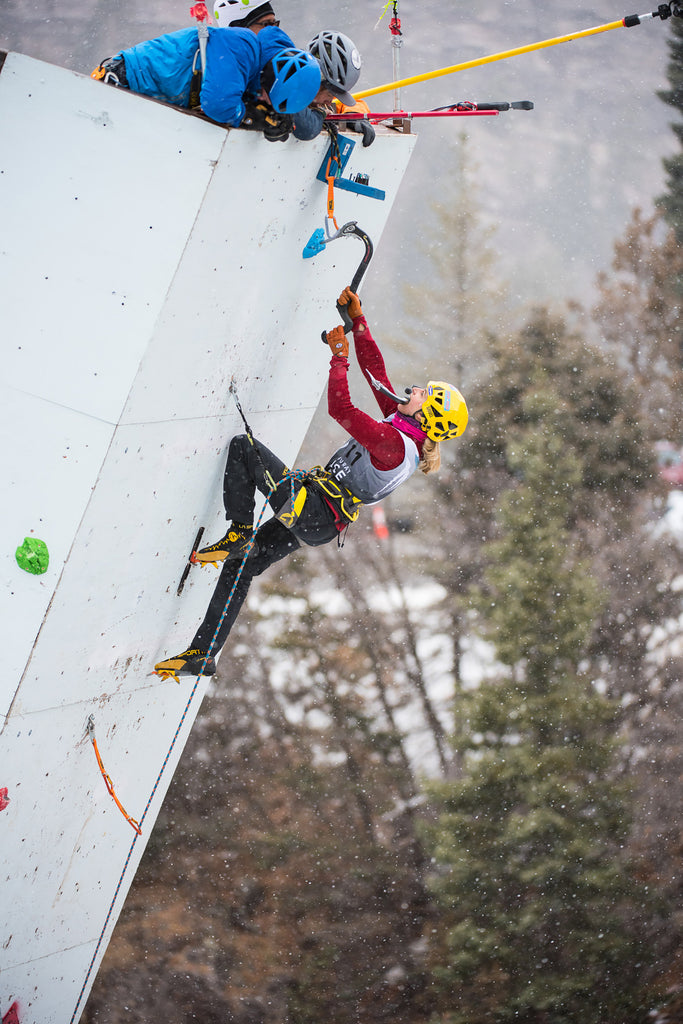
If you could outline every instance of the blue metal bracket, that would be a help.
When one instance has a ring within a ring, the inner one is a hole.
[[[356,143],[351,139],[340,134],[337,138],[337,142],[339,150],[339,160],[333,153],[333,147],[331,142],[326,152],[322,163],[317,175],[317,180],[326,183],[329,163],[329,173],[335,177],[333,187],[383,201],[386,197],[386,192],[350,178],[341,177]]]

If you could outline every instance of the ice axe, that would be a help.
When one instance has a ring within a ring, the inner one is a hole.
[[[321,243],[324,245],[340,237],[348,237],[354,235],[362,240],[364,246],[364,253],[349,287],[352,292],[357,293],[361,281],[368,267],[373,254],[373,244],[367,233],[354,220],[345,224],[333,235],[329,236]],[[352,321],[347,308],[347,304],[343,305],[337,302],[337,310],[343,323],[345,335],[352,330]],[[327,344],[327,332],[323,331],[321,335],[323,343]]]

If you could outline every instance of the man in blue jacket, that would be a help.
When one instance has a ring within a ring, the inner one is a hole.
[[[184,108],[200,108],[205,115],[218,123],[261,130],[268,136],[268,109],[281,117],[270,117],[272,122],[291,129],[287,119],[310,104],[319,91],[321,83],[320,65],[312,55],[295,47],[290,37],[277,26],[265,28],[257,34],[247,29],[210,27],[206,50],[206,65],[202,72],[197,28],[187,28],[137,44],[102,62],[91,76],[107,83],[126,87],[135,92]],[[282,131],[272,137],[282,138]],[[197,88],[199,73],[201,84]]]

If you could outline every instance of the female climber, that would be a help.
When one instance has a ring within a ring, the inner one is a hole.
[[[383,417],[378,421],[352,404],[348,387],[349,344],[342,325],[325,335],[332,352],[328,383],[328,414],[350,435],[323,467],[294,472],[248,432],[231,438],[224,477],[224,505],[229,526],[224,538],[194,553],[193,561],[200,564],[224,564],[203,622],[186,650],[155,665],[155,672],[163,678],[181,675],[212,675],[216,669],[215,659],[225,642],[248,593],[252,579],[302,545],[323,545],[338,537],[358,516],[361,506],[379,502],[412,475],[418,467],[427,474],[440,467],[440,442],[462,435],[468,421],[468,410],[459,389],[442,381],[431,381],[425,386],[412,386],[402,397],[395,394],[386,373],[383,357],[369,330],[358,296],[346,287],[338,301],[349,310],[358,365],[373,388]],[[255,490],[265,495],[274,516],[254,530]]]

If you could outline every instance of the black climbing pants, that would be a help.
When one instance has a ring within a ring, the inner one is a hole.
[[[252,579],[305,544],[317,546],[336,539],[338,532],[334,513],[316,488],[307,486],[307,497],[302,511],[294,527],[290,530],[275,518],[268,520],[256,531],[254,553],[249,556],[239,576],[242,560],[225,561],[204,619],[189,647],[217,655],[227,638],[247,595]],[[224,479],[224,502],[227,520],[248,525],[253,522],[256,490],[264,494],[275,514],[280,512],[290,498],[292,482],[286,475],[287,467],[269,449],[257,441],[252,444],[246,434],[232,438],[229,448]],[[295,494],[301,483],[294,481]]]

